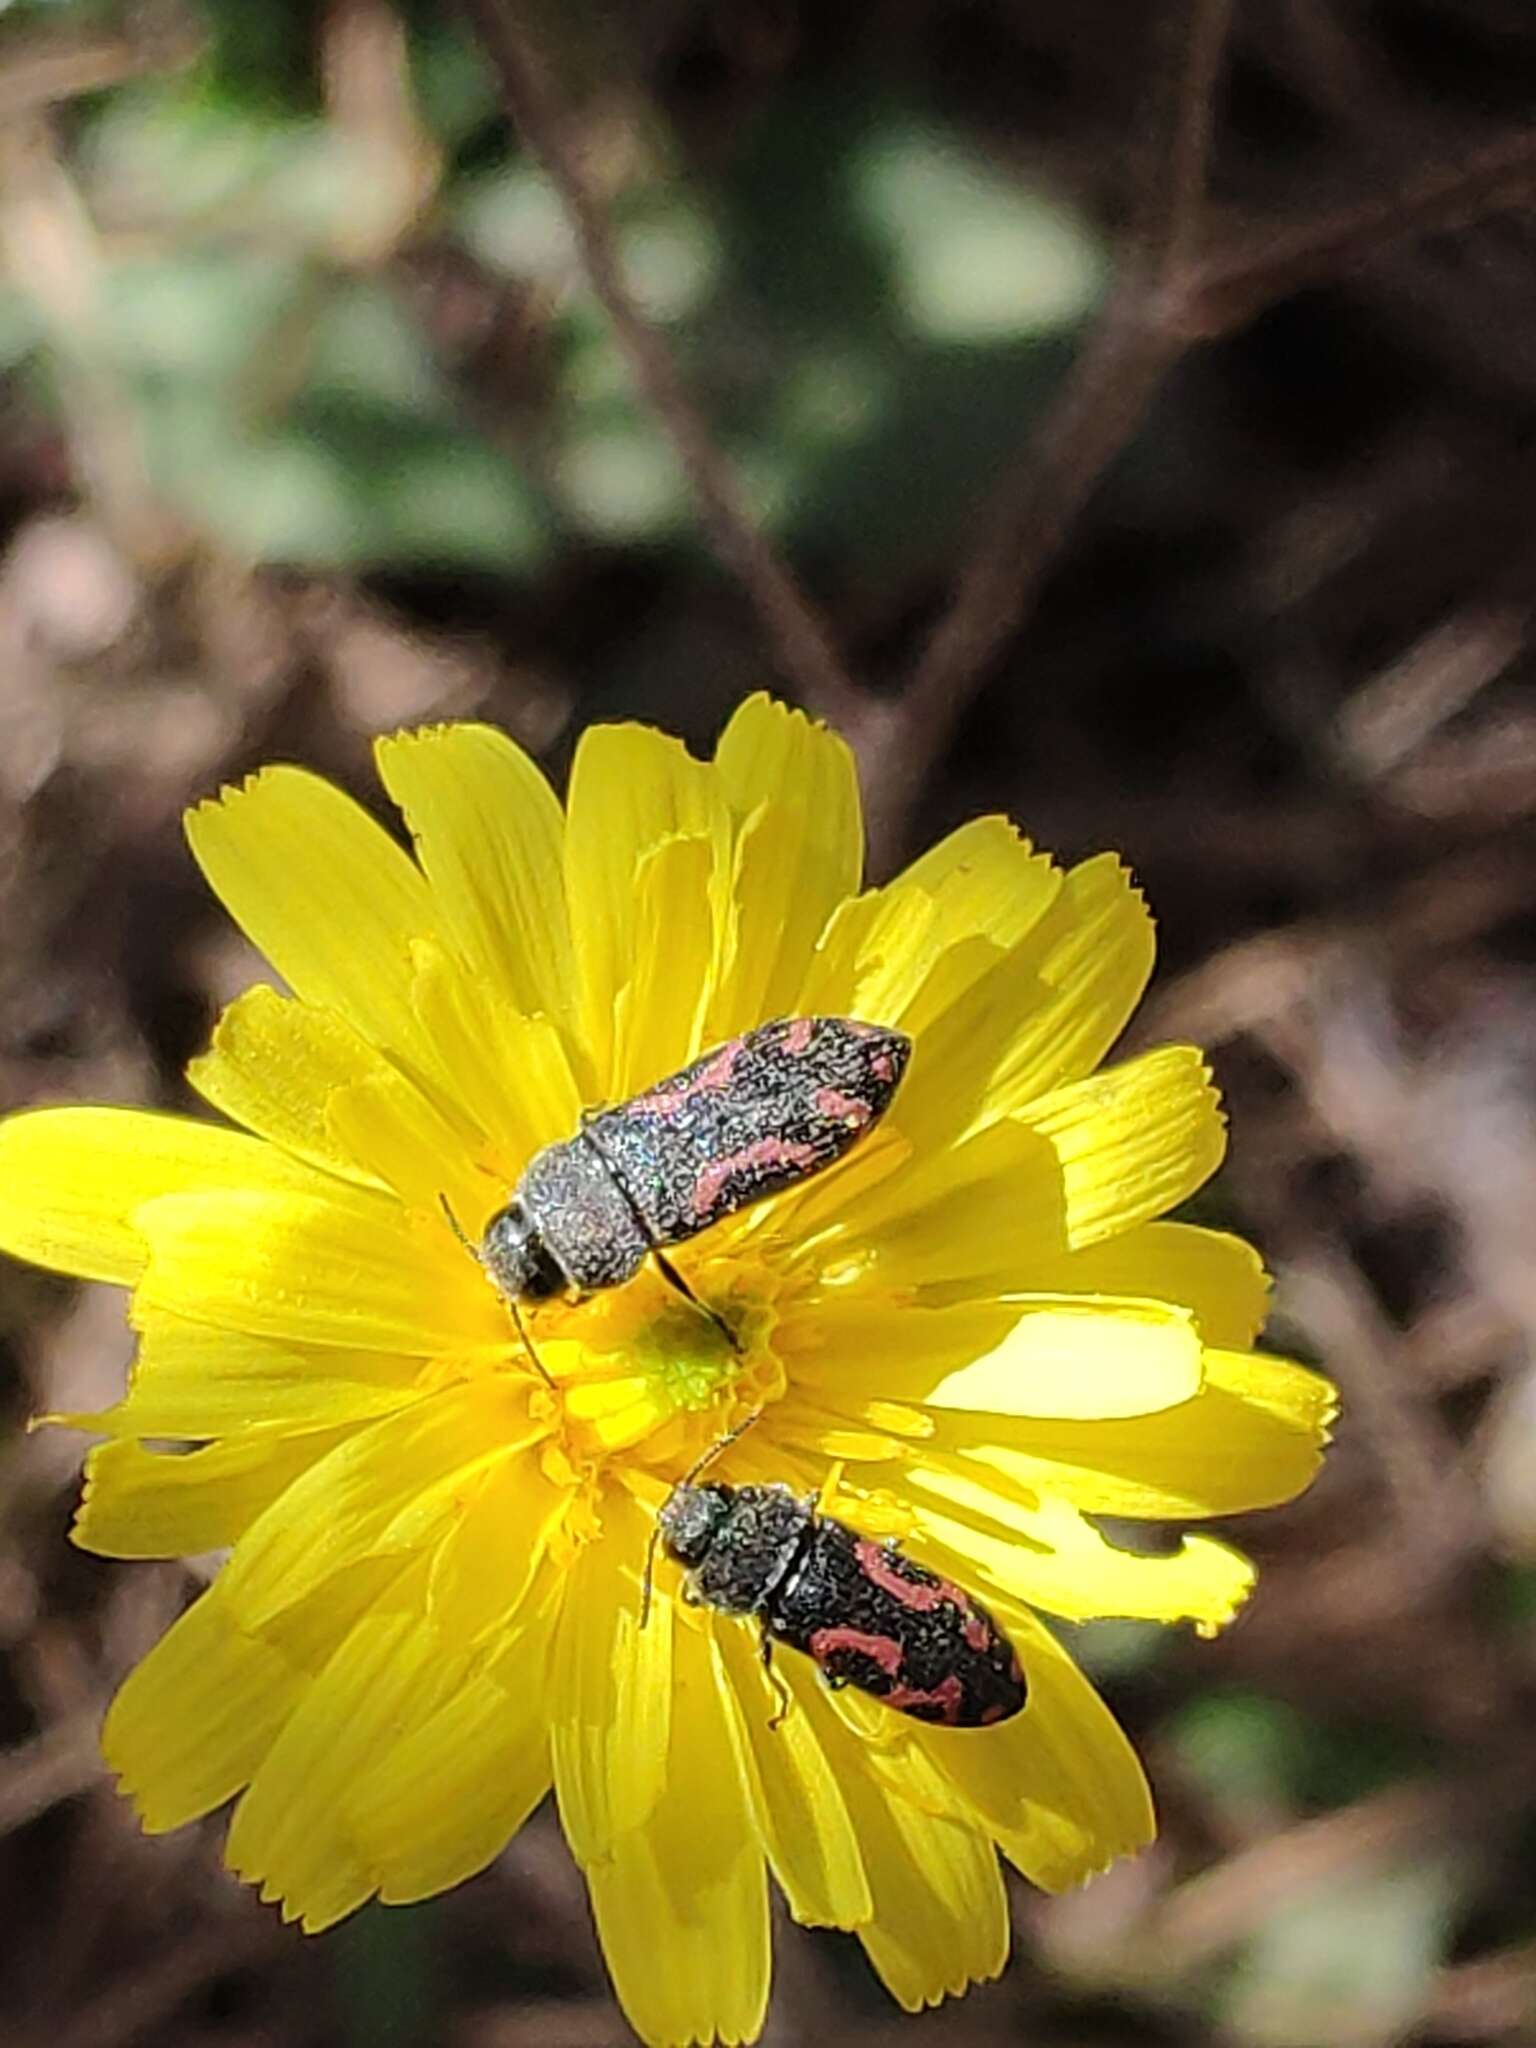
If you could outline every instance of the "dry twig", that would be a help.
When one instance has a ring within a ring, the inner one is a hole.
[[[1192,0],[1183,21],[1183,43],[1168,73],[1154,76],[1142,152],[1150,161],[1119,277],[1050,414],[995,493],[981,521],[982,541],[955,586],[952,602],[927,641],[901,702],[901,741],[878,779],[877,840],[896,840],[925,766],[942,748],[984,677],[987,665],[1018,625],[1099,479],[1138,429],[1163,378],[1187,344],[1160,312],[1199,233],[1213,120],[1213,98],[1231,16],[1231,0]]]
[[[511,119],[532,153],[538,158],[570,214],[592,290],[608,315],[640,389],[669,438],[694,493],[714,552],[748,592],[788,680],[823,714],[846,727],[858,724],[863,702],[833,648],[828,630],[748,510],[738,477],[695,404],[665,340],[643,316],[626,281],[611,225],[586,173],[572,127],[512,9],[501,0],[459,0],[496,72]]]
[[[899,697],[876,699],[852,681],[823,622],[748,511],[738,478],[681,378],[668,343],[641,315],[624,278],[606,212],[582,164],[571,126],[507,0],[460,0],[496,70],[510,115],[562,196],[576,229],[589,279],[693,488],[713,549],[747,591],[787,678],[810,707],[839,725],[860,751],[877,865],[896,858],[927,766],[941,752],[1003,645],[1012,638],[1102,476],[1137,432],[1169,370],[1193,344],[1235,332],[1302,284],[1368,260],[1409,236],[1456,226],[1524,200],[1536,183],[1536,134],[1522,132],[1385,194],[1293,227],[1242,237],[1230,249],[1200,252],[1215,101],[1233,0],[1192,0],[1177,22],[1178,49],[1170,65],[1154,68],[1136,213],[1114,287],[1051,412],[997,489],[981,520],[982,539],[962,572]]]

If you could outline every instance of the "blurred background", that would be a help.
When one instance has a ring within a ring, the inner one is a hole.
[[[1217,1643],[1128,1624],[1076,1631],[1076,1646],[1146,1756],[1164,1817],[1157,1850],[1069,1899],[1015,1892],[1017,1955],[1003,1982],[918,2020],[889,2007],[851,1939],[786,1931],[768,2039],[1057,2048],[1346,2048],[1536,2042],[1536,726],[1529,646],[1536,585],[1536,17],[1525,0],[1237,0],[1218,84],[1184,99],[1185,140],[1215,111],[1210,192],[1164,248],[1243,288],[1137,297],[1125,250],[1148,181],[1138,142],[1189,19],[1215,39],[1223,9],[1110,1],[514,0],[632,297],[679,364],[757,527],[787,559],[859,684],[819,693],[864,743],[882,870],[968,814],[1002,808],[1064,857],[1116,846],[1138,871],[1161,922],[1162,966],[1134,1042],[1189,1035],[1209,1046],[1232,1111],[1233,1158],[1198,1213],[1256,1237],[1279,1276],[1273,1342],[1332,1371],[1348,1404],[1332,1460],[1307,1499],[1229,1531],[1265,1568],[1251,1610]],[[510,132],[498,81],[445,9],[375,0],[14,0],[0,6],[0,1108],[71,1098],[187,1105],[179,1070],[256,964],[197,882],[177,825],[184,804],[269,758],[307,761],[374,803],[368,736],[407,722],[476,715],[503,723],[561,778],[586,722],[637,715],[707,744],[753,688],[819,696],[705,541],[667,435],[635,389],[550,181]],[[218,1827],[146,1843],[98,1773],[94,1730],[111,1688],[187,1597],[186,1568],[108,1565],[66,1545],[80,1444],[21,1427],[36,1410],[110,1400],[128,1357],[121,1296],[0,1267],[0,2040],[9,2048],[439,2048],[622,2044],[578,1882],[548,1815],[457,1894],[304,1940],[217,1871]],[[993,594],[984,649],[901,709],[912,661],[989,545],[1029,588]],[[1086,338],[1156,332],[1156,374],[1071,381]],[[1075,477],[1054,518],[1040,480]]]

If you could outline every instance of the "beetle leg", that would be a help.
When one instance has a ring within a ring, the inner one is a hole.
[[[741,1347],[736,1334],[717,1311],[701,1301],[686,1280],[662,1250],[653,1246],[652,1255],[661,1273],[670,1285],[713,1323],[725,1338],[733,1351],[739,1354]]]
[[[761,1635],[761,1655],[763,1666],[778,1703],[777,1709],[767,1724],[770,1731],[776,1731],[786,1719],[792,1703],[791,1696],[772,1661],[773,1639],[764,1628]]]

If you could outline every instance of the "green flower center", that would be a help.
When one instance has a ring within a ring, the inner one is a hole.
[[[549,1311],[535,1332],[541,1361],[553,1380],[562,1411],[568,1450],[579,1464],[627,1454],[646,1464],[669,1464],[686,1449],[724,1431],[745,1409],[775,1398],[783,1390],[784,1374],[768,1343],[776,1317],[765,1288],[737,1276],[728,1283],[723,1298],[709,1297],[713,1314],[681,1297],[657,1275],[643,1274],[625,1286],[572,1308]],[[690,1418],[708,1418],[703,1429]]]

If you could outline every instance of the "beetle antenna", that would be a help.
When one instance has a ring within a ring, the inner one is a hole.
[[[463,1248],[479,1261],[479,1250],[466,1233],[453,1211],[446,1194],[440,1192],[438,1198],[439,1204],[448,1226]]]
[[[508,1306],[523,1346],[534,1368],[552,1393],[556,1391],[554,1380],[542,1361],[534,1345],[520,1309],[515,1299],[508,1298]]]
[[[551,1391],[555,1391],[554,1381],[539,1356],[529,1334],[516,1299],[504,1293],[503,1297],[509,1309],[523,1347],[535,1369]],[[451,1230],[462,1246],[483,1267],[484,1263],[479,1249],[468,1236],[455,1215],[445,1193],[440,1192],[438,1199],[444,1216]]]
[[[705,1448],[674,1486],[672,1492],[691,1485],[705,1469],[759,1420],[764,1412],[764,1404],[759,1404],[739,1422]],[[640,1625],[642,1629],[647,1625],[652,1599],[655,1556],[661,1532],[660,1514],[653,1521],[647,1544],[642,1584]]]

